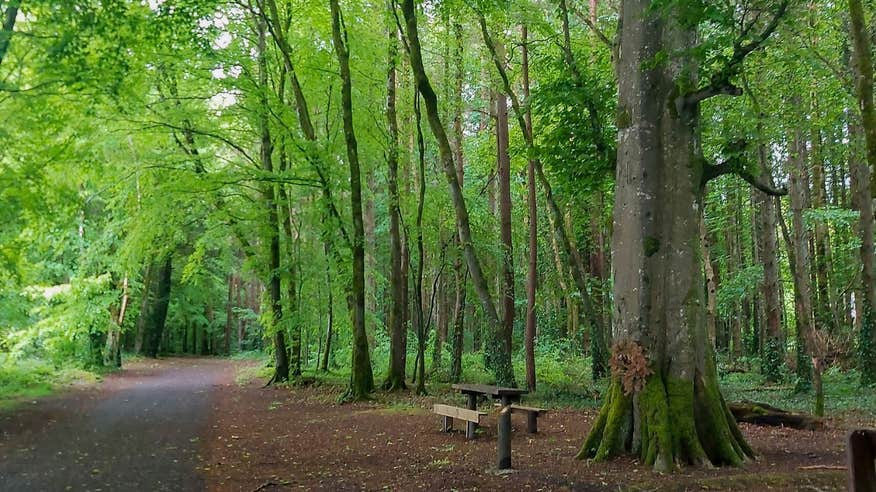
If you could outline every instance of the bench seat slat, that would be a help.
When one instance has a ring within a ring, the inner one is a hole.
[[[464,408],[441,404],[433,404],[433,413],[453,418],[470,422],[479,423],[481,417],[486,416],[486,412],[477,411]]]

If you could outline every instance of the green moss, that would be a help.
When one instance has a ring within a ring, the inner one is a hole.
[[[671,428],[669,414],[669,408],[666,389],[660,377],[651,376],[638,396],[638,406],[641,412],[641,447],[639,454],[647,465],[652,466],[658,471],[664,472],[668,471],[672,462],[671,452]]]
[[[647,236],[644,240],[644,252],[647,257],[651,257],[659,251],[660,247],[660,240],[652,236]]]
[[[608,396],[602,407],[595,423],[577,456],[579,459],[590,458],[597,460],[602,460],[622,454],[625,450],[625,445],[632,429],[632,397],[623,394],[621,382],[617,378],[613,378],[608,392]]]

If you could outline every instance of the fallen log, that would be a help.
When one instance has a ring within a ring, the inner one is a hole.
[[[819,430],[824,428],[823,420],[810,415],[791,412],[763,403],[748,401],[727,403],[737,422],[742,422],[765,426],[780,426],[803,430]]]

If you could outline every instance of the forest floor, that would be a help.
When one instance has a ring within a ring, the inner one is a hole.
[[[513,416],[513,472],[496,473],[496,413],[491,411],[475,440],[467,441],[462,433],[441,433],[441,418],[430,413],[432,402],[463,403],[458,395],[446,392],[419,398],[408,392],[390,395],[379,393],[373,402],[338,405],[342,385],[278,386],[263,388],[256,363],[215,359],[180,358],[129,363],[124,370],[107,376],[102,384],[71,389],[55,396],[29,401],[13,410],[0,411],[0,491],[198,490],[225,491],[348,490],[490,490],[510,487],[525,490],[845,490],[844,451],[845,436],[850,428],[875,426],[874,416],[852,413],[827,421],[825,430],[803,431],[742,425],[743,432],[760,457],[741,468],[684,470],[670,475],[658,475],[630,458],[600,464],[573,459],[595,416],[596,409],[552,409],[539,420],[539,434],[527,434],[522,416]]]
[[[573,459],[596,414],[596,410],[553,409],[539,419],[539,434],[526,434],[524,416],[513,416],[512,473],[496,473],[496,413],[491,411],[475,440],[467,441],[462,433],[441,433],[441,418],[430,412],[432,402],[463,404],[459,396],[448,393],[416,398],[409,392],[388,396],[381,393],[374,402],[338,405],[337,401],[343,387],[327,385],[264,387],[259,379],[220,388],[213,418],[214,433],[206,443],[204,469],[208,491],[353,490],[492,490],[511,488],[525,490],[846,490],[845,441],[849,429],[874,425],[873,416],[849,415],[826,422],[825,430],[809,431],[742,425],[742,430],[759,457],[741,468],[689,469],[669,475],[656,474],[633,459],[620,459],[601,464]]]
[[[107,375],[101,384],[91,384],[70,388],[53,396],[22,402],[12,409],[0,411],[0,491],[165,491],[203,490],[205,484],[203,476],[197,472],[205,446],[202,437],[212,433],[210,418],[220,385],[233,386],[235,366],[227,360],[180,358],[154,361],[145,360],[126,364],[124,370]]]

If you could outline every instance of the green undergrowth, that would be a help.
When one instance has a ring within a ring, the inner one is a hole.
[[[791,411],[812,413],[814,404],[814,395],[812,391],[803,393],[795,392],[795,384],[792,376],[786,376],[783,380],[776,383],[767,383],[764,376],[755,371],[749,372],[734,372],[721,375],[720,386],[727,401],[738,401],[747,400],[765,403]],[[842,371],[836,367],[831,367],[824,373],[823,382],[825,397],[825,413],[827,417],[839,417],[851,414],[862,414],[876,417],[876,388],[860,386],[860,375],[857,370]]]
[[[77,384],[90,384],[99,381],[101,376],[97,373],[73,367],[58,367],[47,361],[36,359],[13,359],[0,353],[0,410],[13,408],[23,401],[46,396],[58,389]]]

